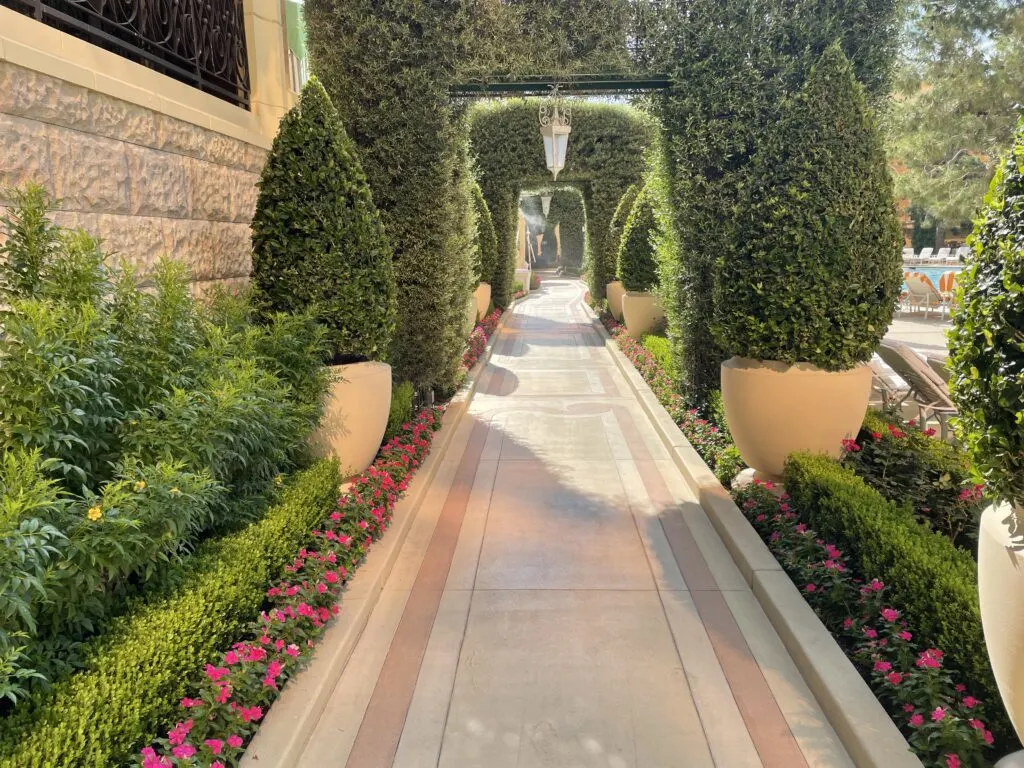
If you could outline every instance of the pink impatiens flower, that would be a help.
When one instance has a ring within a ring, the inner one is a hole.
[[[900,615],[898,611],[894,609],[890,608],[885,608],[881,610],[881,615],[884,620],[890,623],[896,622]]]
[[[203,742],[211,751],[215,755],[219,755],[223,748],[223,741],[219,739],[208,739]]]
[[[876,661],[874,664],[874,671],[879,672],[889,672],[892,667],[891,663],[886,661]]]
[[[891,672],[886,676],[886,680],[892,685],[897,686],[901,684],[903,679],[903,675],[898,672]],[[912,711],[914,706],[908,705],[911,709],[907,711]]]
[[[946,762],[946,768],[961,768],[961,762],[958,756],[955,754],[950,753],[945,756]]]
[[[945,718],[946,714],[946,710],[942,707],[937,707],[931,714],[932,721],[936,722],[940,722]]]
[[[236,749],[241,747],[243,743],[243,739],[239,736],[234,734],[228,735],[227,741],[228,745]]]
[[[189,744],[182,744],[184,745],[177,746],[172,749],[172,752],[175,757],[179,759],[187,759],[195,755],[196,751],[195,747]]]
[[[914,727],[920,727],[924,722],[923,716],[919,713],[914,713],[909,719],[909,724]]]
[[[973,697],[968,695],[963,698],[962,702],[965,708],[971,709],[979,703],[977,699]]]

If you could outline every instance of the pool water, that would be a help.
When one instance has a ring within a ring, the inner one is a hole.
[[[938,287],[939,280],[942,274],[948,271],[958,272],[962,271],[962,266],[924,267],[912,266],[904,265],[904,271],[914,272],[914,271],[922,273],[927,276],[936,287]]]

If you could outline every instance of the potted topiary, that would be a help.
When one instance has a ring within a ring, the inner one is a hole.
[[[666,318],[657,298],[651,291],[658,285],[658,279],[654,240],[656,225],[654,206],[655,202],[652,187],[648,184],[638,193],[623,230],[617,261],[617,273],[624,290],[622,298],[622,315],[628,333],[636,339],[655,330]]]
[[[615,275],[618,279],[618,256],[623,230],[630,212],[639,193],[639,186],[634,184],[629,186],[621,198],[614,213],[606,236],[604,257],[611,268],[606,270],[606,274]],[[625,290],[621,281],[617,279],[606,285],[606,296],[609,312],[618,321],[622,321],[622,300]]]
[[[496,233],[491,215],[479,185],[474,183],[472,189],[473,198],[477,216],[476,233],[476,251],[478,261],[474,264],[479,282],[473,294],[476,306],[478,320],[486,316],[491,300],[491,283],[497,263],[498,249]]]
[[[721,365],[722,394],[729,430],[745,462],[765,477],[780,478],[786,457],[794,451],[822,452],[838,457],[843,439],[856,435],[865,415],[871,391],[871,371],[866,365],[891,322],[901,283],[901,233],[895,209],[892,182],[875,124],[847,58],[836,44],[825,51],[809,71],[800,89],[782,103],[778,121],[764,129],[762,141],[751,160],[750,175],[736,209],[736,239],[731,253],[719,255],[716,278],[714,332],[723,349],[734,356]]]
[[[979,533],[978,560],[980,603],[985,640],[1000,693],[1019,737],[1024,738],[1024,602],[1016,598],[1024,589],[1024,119],[1018,125],[1013,149],[998,169],[969,243],[975,254],[958,280],[960,288],[954,307],[950,344],[951,394],[960,411],[955,427],[994,503],[983,513]]]
[[[373,461],[386,428],[391,399],[391,367],[385,362],[395,327],[396,295],[391,252],[354,146],[346,134],[334,106],[317,78],[311,78],[302,91],[298,104],[284,116],[259,181],[259,195],[252,225],[254,295],[259,307],[266,312],[312,310],[327,332],[334,382],[314,444],[318,452],[336,454],[347,473],[360,473]]]

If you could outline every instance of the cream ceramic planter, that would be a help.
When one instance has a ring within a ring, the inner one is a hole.
[[[341,465],[343,476],[351,476],[362,472],[372,463],[380,447],[387,425],[390,410],[392,382],[390,365],[379,362],[363,362],[331,367],[333,383],[327,397],[323,419],[319,428],[310,440],[317,455],[337,457]]]
[[[789,364],[734,357],[721,364],[722,398],[731,435],[744,461],[762,475],[772,479],[781,478],[785,460],[793,452],[804,451],[840,457],[842,439],[856,437],[869,404],[872,377],[870,368],[863,366],[840,372],[829,372],[807,363]]]
[[[609,311],[614,319],[621,322],[623,317],[622,302],[625,291],[621,281],[615,281],[607,284],[606,289],[606,295]]]
[[[530,286],[531,270],[528,268],[517,268],[515,271],[515,281],[521,283],[525,292],[528,294],[530,291]]]
[[[995,678],[1006,710],[1019,736],[1024,732],[1024,600],[1020,599],[1024,591],[1024,545],[1013,543],[1008,523],[1013,515],[1009,504],[991,505],[982,515],[979,531],[978,570],[980,606],[986,646]],[[1024,522],[1024,508],[1018,507],[1015,514]]]
[[[664,312],[656,296],[650,293],[626,291],[622,297],[622,315],[628,333],[635,339],[639,340],[644,335],[656,330],[658,326],[665,318]]]
[[[473,295],[476,302],[477,316],[478,321],[483,319],[486,315],[490,304],[491,294],[491,285],[485,282],[481,282],[477,287]]]

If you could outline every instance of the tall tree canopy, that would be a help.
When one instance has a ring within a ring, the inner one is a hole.
[[[890,152],[897,174],[897,193],[950,227],[971,220],[980,205],[1000,154],[1009,146],[1020,105],[1024,102],[1024,8],[1018,0],[912,0],[908,9],[907,30],[901,65],[896,78],[894,99],[886,117]]]

